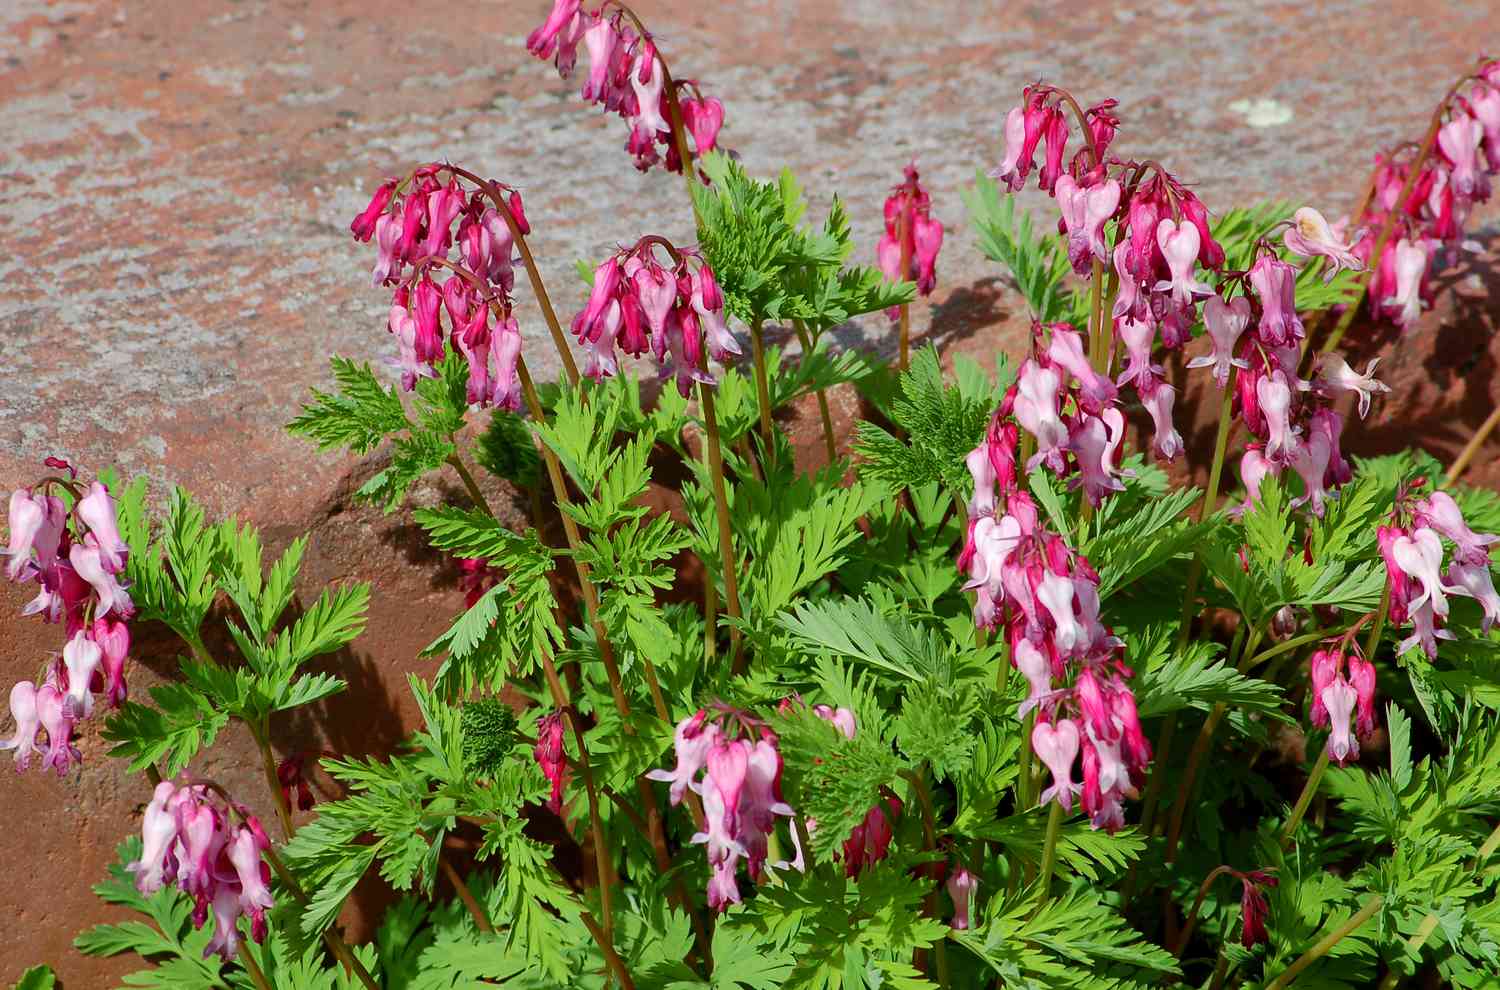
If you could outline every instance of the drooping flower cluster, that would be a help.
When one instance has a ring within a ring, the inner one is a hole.
[[[567,766],[567,760],[564,744],[564,714],[554,711],[540,718],[537,727],[537,739],[533,752],[534,757],[551,786],[547,807],[556,814],[561,812]]]
[[[710,357],[721,363],[742,350],[725,323],[724,299],[710,265],[695,251],[671,248],[671,267],[660,264],[654,252],[661,239],[647,236],[632,247],[610,256],[596,268],[588,302],[572,321],[572,329],[585,353],[584,374],[598,380],[618,373],[617,348],[635,358],[649,352],[660,363],[662,377],[675,377],[679,392],[687,398],[695,381],[712,385],[716,380],[702,368],[705,344]]]
[[[1390,523],[1379,528],[1378,539],[1387,572],[1387,587],[1390,599],[1389,620],[1396,626],[1412,625],[1412,632],[1397,648],[1398,655],[1420,645],[1430,659],[1437,656],[1437,639],[1453,639],[1453,634],[1442,627],[1449,614],[1448,595],[1473,597],[1483,608],[1482,628],[1487,633],[1500,618],[1500,597],[1494,588],[1490,568],[1491,547],[1500,541],[1500,535],[1474,533],[1465,522],[1461,509],[1448,493],[1436,490],[1424,498],[1417,497],[1414,484],[1398,492]],[[1443,572],[1444,538],[1453,545],[1447,570]]]
[[[1190,366],[1211,366],[1219,387],[1229,387],[1230,368],[1239,369],[1234,378],[1234,409],[1253,438],[1240,459],[1240,473],[1248,498],[1234,513],[1242,513],[1257,500],[1263,479],[1291,468],[1302,480],[1303,494],[1292,501],[1321,517],[1330,490],[1351,480],[1352,469],[1341,453],[1342,417],[1329,406],[1329,400],[1346,391],[1358,394],[1360,417],[1367,415],[1372,394],[1390,391],[1373,377],[1375,361],[1360,375],[1350,368],[1339,355],[1330,353],[1322,359],[1316,381],[1302,380],[1299,371],[1306,330],[1296,310],[1296,267],[1284,261],[1264,238],[1257,247],[1257,258],[1247,271],[1225,273],[1221,295],[1212,296],[1204,306],[1205,327],[1214,347],[1211,355],[1190,361]],[[1357,265],[1317,211],[1302,207],[1290,222],[1286,238],[1289,248],[1329,259],[1330,270]],[[1243,294],[1228,297],[1237,285]]]
[[[711,874],[707,890],[708,905],[718,911],[742,900],[736,880],[739,861],[745,858],[752,882],[760,882],[768,867],[782,864],[768,864],[769,839],[777,816],[791,816],[794,812],[782,799],[780,787],[782,764],[777,737],[763,722],[735,709],[721,708],[712,714],[704,709],[681,721],[675,729],[676,766],[671,770],[658,769],[646,774],[650,779],[670,782],[670,803],[679,804],[689,788],[701,796],[706,830],[693,835],[692,842],[706,845]]]
[[[43,766],[63,775],[82,756],[71,742],[75,725],[93,714],[100,691],[109,707],[119,707],[126,700],[125,664],[130,644],[128,622],[135,609],[122,577],[130,551],[119,534],[114,501],[106,485],[98,480],[85,488],[73,482],[73,470],[66,463],[49,457],[48,464],[66,469],[70,478],[50,477],[32,488],[15,490],[9,500],[6,575],[12,582],[38,582],[38,594],[23,610],[23,615],[39,614],[46,623],[63,623],[65,640],[60,658],[49,665],[40,685],[26,679],[12,686],[9,701],[16,728],[11,740],[0,742],[0,749],[12,749],[18,772],[29,769],[33,756],[41,756]],[[72,509],[59,493],[64,490],[72,497]],[[39,745],[39,733],[45,733],[46,749]]]
[[[1114,114],[1115,100],[1108,100],[1081,113],[1087,133],[1080,149],[1069,158],[1065,152],[1070,133],[1066,108],[1077,106],[1062,90],[1040,84],[1025,89],[1022,106],[1010,110],[1004,128],[1005,158],[992,174],[1016,192],[1025,186],[1038,146],[1045,141],[1045,163],[1039,173],[1039,187],[1056,198],[1061,214],[1059,230],[1067,236],[1069,258],[1075,272],[1086,278],[1112,269],[1118,289],[1108,317],[1126,363],[1116,384],[1133,387],[1156,427],[1156,453],[1170,460],[1182,451],[1181,439],[1171,424],[1176,393],[1152,358],[1158,335],[1166,349],[1178,349],[1190,339],[1200,304],[1213,290],[1198,278],[1198,266],[1218,271],[1224,264],[1224,253],[1211,234],[1206,207],[1187,187],[1157,164],[1124,161],[1108,153],[1119,122]]]
[[[1443,248],[1455,248],[1462,242],[1464,229],[1475,204],[1489,201],[1492,190],[1491,177],[1500,173],[1500,60],[1485,60],[1478,66],[1468,93],[1455,95],[1445,108],[1447,119],[1438,129],[1434,149],[1419,163],[1411,149],[1376,156],[1372,195],[1359,222],[1362,228],[1353,252],[1366,265],[1372,260],[1379,235],[1387,222],[1395,223],[1367,289],[1372,316],[1408,329],[1436,294],[1430,280],[1434,261]]]
[[[984,443],[967,457],[976,485],[969,509],[969,534],[957,565],[977,594],[974,617],[979,628],[1003,628],[1013,664],[1026,678],[1031,690],[1020,711],[1037,710],[1032,747],[1053,774],[1054,782],[1041,796],[1042,803],[1054,800],[1067,809],[1078,794],[1094,826],[1114,831],[1124,824],[1123,799],[1135,795],[1152,752],[1142,732],[1120,640],[1100,621],[1099,578],[1087,559],[1042,526],[1034,501],[1015,484],[1016,431],[1006,423],[1003,404]],[[1081,757],[1083,784],[1073,779],[1073,765]]]
[[[680,96],[678,104],[686,134],[692,138],[694,154],[703,155],[715,149],[725,110],[718,98],[704,98],[693,81],[671,81],[650,34],[641,34],[618,6],[608,14],[603,4],[592,13],[584,11],[581,0],[556,0],[547,20],[528,36],[527,49],[538,58],[553,60],[562,78],[569,78],[576,63],[578,46],[581,41],[591,62],[581,97],[621,116],[630,128],[625,148],[643,173],[661,161],[670,172],[682,172],[682,161],[672,137],[669,84],[692,89],[694,96]]]
[[[468,192],[455,172],[440,163],[421,167],[404,181],[387,180],[350,226],[357,241],[375,240],[379,257],[371,275],[374,286],[395,287],[386,327],[396,340],[397,356],[391,363],[401,371],[402,388],[411,391],[419,378],[435,376],[435,366],[445,355],[442,313],[448,313],[448,343],[462,353],[469,367],[467,394],[469,403],[519,411],[522,397],[517,372],[522,340],[513,311],[515,233],[530,233],[519,192],[511,188],[503,202],[496,202],[503,187],[492,182]],[[440,282],[433,273],[460,265],[469,277],[456,272]],[[449,262],[456,248],[458,262]]]
[[[942,223],[930,214],[930,196],[920,183],[918,172],[913,162],[904,169],[904,182],[894,187],[884,206],[884,232],[876,247],[879,267],[891,281],[910,281],[915,283],[920,296],[929,296],[936,284],[936,261],[943,242],[944,230]],[[899,307],[892,307],[886,313],[893,321],[898,317]]]
[[[275,905],[269,886],[270,869],[261,857],[271,844],[256,818],[238,806],[234,810],[241,824],[233,824],[230,807],[217,792],[206,786],[163,781],[157,785],[143,815],[141,859],[127,865],[142,893],[151,894],[172,882],[195,899],[194,926],[203,927],[211,909],[216,929],[203,957],[216,953],[226,960],[235,957],[239,947],[238,921],[242,915],[250,915],[252,939],[263,943],[267,932],[266,912]]]
[[[1123,490],[1118,462],[1126,424],[1117,404],[1117,387],[1107,376],[1095,372],[1086,357],[1082,338],[1068,323],[1033,327],[1033,354],[1022,365],[992,421],[988,442],[969,454],[968,465],[974,477],[979,508],[993,509],[993,494],[997,482],[1002,492],[1015,485],[1014,447],[1021,427],[1036,439],[1036,452],[1024,467],[1029,472],[1041,464],[1060,478],[1068,478],[1070,488],[1081,488],[1092,505],[1098,506],[1108,492]],[[1172,453],[1182,444],[1171,424],[1169,407],[1165,414],[1165,433],[1158,431],[1158,449]],[[1051,338],[1044,349],[1040,347],[1040,336],[1047,331]]]
[[[1376,672],[1374,666],[1365,659],[1352,637],[1346,636],[1315,651],[1310,660],[1310,720],[1314,727],[1331,730],[1325,749],[1331,761],[1342,765],[1358,757],[1359,741],[1368,739],[1375,729],[1375,706]]]

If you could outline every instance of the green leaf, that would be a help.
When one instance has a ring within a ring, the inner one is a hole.
[[[400,398],[394,386],[387,388],[381,385],[368,365],[358,365],[347,359],[335,356],[330,360],[339,391],[335,393],[312,390],[313,402],[304,405],[302,411],[287,427],[289,432],[313,440],[322,451],[342,446],[359,455],[368,453],[390,434],[406,429],[410,425]]]
[[[165,759],[159,770],[165,778],[175,775],[203,748],[210,745],[228,721],[229,715],[215,708],[208,698],[188,685],[171,683],[152,687],[149,692],[156,708],[129,701],[111,715],[102,734],[106,740],[115,744],[110,751],[111,756],[130,759],[129,768],[133,773]]]
[[[56,985],[56,977],[50,967],[43,965],[31,967],[24,971],[20,979],[15,985],[14,990],[53,990]]]
[[[1065,286],[1065,281],[1071,269],[1063,239],[1055,233],[1040,233],[1034,230],[1030,216],[1016,209],[1014,196],[1001,194],[997,183],[980,171],[975,184],[962,194],[983,254],[991,260],[1006,265],[1035,318],[1044,323],[1066,321],[1082,325],[1087,299]]]

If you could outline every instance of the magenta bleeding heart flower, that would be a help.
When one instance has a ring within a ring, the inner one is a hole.
[[[217,791],[205,785],[163,781],[157,785],[142,817],[142,857],[125,868],[136,877],[136,887],[144,894],[151,894],[172,882],[195,899],[194,926],[203,927],[211,910],[215,929],[203,956],[217,955],[226,960],[233,958],[240,948],[239,919],[247,914],[251,920],[251,938],[263,943],[268,932],[266,914],[275,904],[269,886],[270,868],[263,858],[271,843],[256,818],[237,805],[232,808]]]
[[[646,171],[660,163],[671,172],[681,172],[683,166],[673,131],[670,109],[675,97],[681,117],[683,141],[690,141],[692,152],[699,157],[716,149],[724,118],[724,106],[718,99],[704,96],[695,80],[671,79],[652,36],[638,32],[636,22],[619,9],[601,3],[592,13],[584,9],[581,0],[556,0],[553,11],[528,39],[527,48],[540,59],[554,59],[561,76],[568,79],[574,64],[577,46],[581,42],[589,58],[589,69],[581,90],[582,98],[620,116],[627,125],[626,149],[638,170]]]
[[[554,711],[539,718],[537,726],[537,740],[533,750],[534,758],[552,788],[546,806],[555,813],[561,813],[563,800],[564,784],[567,768],[567,758],[564,746],[565,717],[562,712]]]
[[[1358,757],[1360,741],[1367,740],[1374,733],[1376,677],[1374,666],[1364,659],[1351,637],[1345,636],[1326,644],[1314,653],[1309,663],[1310,693],[1310,720],[1315,728],[1329,729],[1329,735],[1325,749],[1330,760],[1342,765]]]
[[[1273,874],[1262,869],[1244,873],[1234,872],[1234,876],[1242,881],[1242,894],[1241,903],[1242,911],[1241,944],[1243,948],[1249,949],[1268,940],[1265,923],[1269,913],[1269,901],[1264,890],[1278,886],[1280,880]]]
[[[930,215],[930,195],[921,185],[915,163],[906,166],[903,183],[893,188],[884,205],[884,232],[877,246],[877,257],[880,268],[890,280],[915,282],[919,296],[929,296],[936,284],[936,261],[943,242],[944,230],[942,223]],[[897,317],[900,307],[895,307],[887,311],[892,320]]]
[[[700,367],[705,354],[722,363],[740,355],[743,350],[726,323],[725,301],[711,267],[696,251],[675,248],[657,236],[646,236],[597,265],[587,305],[572,320],[572,330],[586,354],[585,373],[600,380],[618,373],[617,347],[632,357],[641,357],[649,350],[659,363],[662,378],[675,376],[680,395],[687,398],[695,381],[712,385],[717,381]],[[671,259],[671,267],[662,265],[654,253],[657,247],[664,245]]]
[[[777,818],[794,814],[781,795],[782,760],[774,733],[750,713],[719,705],[715,711],[701,710],[678,723],[675,734],[676,766],[671,770],[654,770],[647,774],[648,779],[670,782],[672,804],[679,803],[689,787],[702,797],[704,828],[692,837],[692,843],[705,846],[710,873],[707,895],[709,906],[718,912],[742,900],[736,880],[739,861],[744,858],[751,881],[761,882],[769,867],[785,865],[768,863],[769,839]]]

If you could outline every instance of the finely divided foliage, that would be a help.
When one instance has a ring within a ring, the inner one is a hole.
[[[139,784],[143,811],[98,896],[139,916],[80,934],[79,951],[142,958],[128,986],[425,990],[480,986],[670,988],[1129,988],[1176,983],[1211,987],[1495,986],[1500,966],[1500,602],[1490,576],[1500,497],[1457,484],[1486,430],[1448,470],[1420,451],[1364,460],[1342,454],[1343,425],[1390,389],[1336,350],[1359,309],[1409,327],[1432,296],[1432,268],[1500,167],[1500,64],[1484,60],[1442,100],[1424,144],[1382,156],[1353,230],[1288,202],[1211,210],[1158,160],[1119,156],[1117,107],[1035,83],[1002,122],[1003,161],[965,195],[976,237],[1034,316],[1027,345],[988,364],[909,343],[911,302],[935,289],[949,203],[934,200],[914,163],[894,162],[879,244],[859,246],[837,195],[819,225],[795,176],[757,179],[720,142],[725,105],[672,74],[657,40],[624,4],[558,0],[527,46],[567,78],[587,53],[583,97],[626,120],[633,163],[682,175],[697,242],[681,246],[648,231],[600,231],[621,246],[580,270],[577,317],[559,322],[518,191],[451,162],[423,163],[382,184],[350,229],[375,247],[396,386],[371,366],[333,357],[333,391],[314,390],[290,431],[371,467],[355,498],[409,519],[457,573],[465,604],[423,652],[407,684],[421,727],[389,750],[287,752],[284,741],[345,686],[373,590],[360,583],[309,586],[307,537],[268,557],[255,526],[105,470],[92,478],[56,457],[10,500],[6,577],[40,589],[27,611],[59,626],[59,656],[10,692],[16,765],[73,772],[75,726],[92,718]],[[131,639],[154,624],[181,644],[161,682],[130,695]],[[895,361],[829,345],[840,324],[885,310],[896,323]],[[262,783],[215,781],[212,748],[238,726],[254,741]],[[339,918],[374,883],[397,893],[354,945]],[[1175,427],[1187,394],[1219,409],[1212,450]],[[560,381],[534,383],[525,356],[545,335],[559,351]],[[1034,219],[1012,198],[1033,176],[1054,202]],[[536,292],[546,325],[518,325],[517,288]],[[46,990],[55,978],[36,966],[18,986]]]

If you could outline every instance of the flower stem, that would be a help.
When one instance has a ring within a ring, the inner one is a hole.
[[[765,445],[765,456],[768,460],[773,457],[774,450],[771,402],[761,320],[757,318],[751,325],[751,338],[757,393],[760,407],[759,414],[762,437]]]
[[[1384,626],[1387,620],[1391,603],[1389,582],[1387,581],[1383,594],[1381,603],[1367,639],[1364,652],[1367,658],[1373,660],[1375,652],[1379,645]]]
[[[269,741],[269,721],[268,717],[257,724],[246,721],[245,723],[251,734],[261,755],[263,773],[272,796],[275,809],[285,839],[290,840],[295,830],[293,825],[289,808],[277,774],[275,759]]]
[[[1210,468],[1208,483],[1198,509],[1196,521],[1202,523],[1214,509],[1218,499],[1229,436],[1232,424],[1232,403],[1234,392],[1234,380],[1232,376],[1227,380],[1220,406],[1214,453]],[[1182,615],[1178,641],[1178,652],[1185,647],[1190,636],[1199,585],[1204,567],[1201,560],[1196,554],[1188,567]]]
[[[273,990],[264,972],[254,958],[254,953],[250,950],[248,942],[241,941],[239,947],[239,958],[246,971],[257,990]]]
[[[1032,765],[1034,761],[1031,737],[1035,724],[1036,713],[1034,709],[1029,711],[1022,725],[1022,732],[1018,762],[1018,775],[1016,785],[1016,801],[1017,811],[1024,811],[1030,808],[1034,797],[1031,792]]]
[[[1325,746],[1311,770],[1300,795],[1283,827],[1280,842],[1284,849],[1289,847],[1297,826],[1301,821],[1317,790],[1329,762],[1327,747]]]
[[[1291,984],[1302,971],[1327,954],[1339,941],[1359,928],[1377,913],[1383,902],[1382,895],[1375,895],[1343,925],[1329,934],[1319,941],[1267,986],[1265,990],[1279,990]]]
[[[368,990],[380,990],[373,977],[334,928],[330,927],[323,930],[322,936],[330,951],[339,962],[352,972]],[[299,904],[306,905],[310,898],[285,863],[275,851],[274,846],[268,846],[263,853],[274,871]]]
[[[1473,435],[1445,474],[1444,482],[1445,486],[1453,486],[1464,472],[1485,441],[1500,423],[1500,406],[1497,406]]]
[[[1347,631],[1347,627],[1336,627],[1329,629],[1321,629],[1301,635],[1273,646],[1255,655],[1245,666],[1246,671],[1255,668],[1277,656],[1317,641],[1331,638]]]
[[[705,424],[707,460],[715,498],[727,614],[734,620],[741,616],[737,584],[738,577],[736,568],[719,430],[717,421],[715,397],[712,388],[701,382],[699,389]],[[740,631],[736,625],[730,625],[730,656],[731,670],[737,674],[743,671],[740,655]],[[704,634],[710,637],[717,635],[715,616],[710,616],[710,623]]]
[[[837,458],[837,445],[826,390],[818,387],[815,391],[821,417],[828,459],[831,465]],[[814,351],[815,345],[801,320],[793,319],[792,323],[802,348],[804,361],[810,359]]]
[[[449,465],[453,467],[458,474],[471,500],[487,515],[494,517],[494,512],[476,482],[474,478],[457,453],[448,458]]]
[[[456,869],[445,859],[440,856],[438,862],[439,866],[454,888],[457,895],[475,922],[480,931],[490,935],[494,930],[482,907]]]
[[[1056,862],[1056,849],[1063,813],[1062,805],[1054,800],[1050,806],[1049,815],[1047,823],[1039,875],[1039,884],[1042,904],[1050,897],[1050,883]]]
[[[1228,973],[1228,959],[1221,945],[1218,957],[1215,970],[1209,990],[1222,990]]]
[[[597,943],[609,969],[620,983],[623,990],[635,990],[635,985],[621,958],[613,947],[607,934],[589,912],[585,911],[580,914],[580,919]]]
[[[1088,351],[1090,362],[1096,372],[1102,372],[1108,349],[1103,344],[1104,337],[1103,326],[1103,293],[1104,271],[1102,262],[1095,258],[1092,263],[1090,297],[1090,313],[1088,331]]]
[[[1183,952],[1196,926],[1203,903],[1214,882],[1220,877],[1234,872],[1231,867],[1222,864],[1209,873],[1201,885],[1173,952],[1180,961]]]

